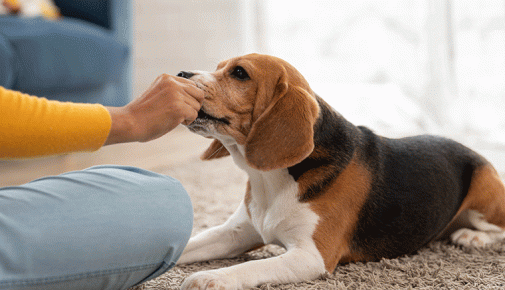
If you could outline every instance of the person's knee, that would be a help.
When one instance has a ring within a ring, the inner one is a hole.
[[[193,210],[191,200],[187,192],[179,181],[172,177],[134,167],[118,166],[99,166],[86,169],[92,172],[99,172],[103,174],[110,174],[115,179],[124,180],[118,183],[125,184],[121,190],[122,199],[131,199],[139,206],[142,204],[146,207],[143,209],[153,215],[147,215],[144,223],[149,225],[156,232],[156,236],[165,235],[171,245],[178,245],[170,256],[177,261],[191,234],[193,222]]]
[[[156,277],[174,266],[191,235],[193,218],[193,212],[190,198],[180,182],[170,177],[137,168],[120,166],[99,166],[80,171],[72,172],[35,181],[19,187],[3,190],[2,194],[12,197],[8,200],[13,205],[5,204],[3,214],[10,220],[19,221],[16,230],[24,233],[25,237],[34,237],[9,245],[4,245],[4,250],[13,248],[12,258],[22,254],[26,256],[24,270],[1,277],[2,270],[0,266],[0,285],[23,285],[30,289],[70,289],[77,280],[79,285],[97,285],[105,282],[114,284],[131,285]],[[26,210],[10,210],[30,199],[30,207],[23,206]],[[0,237],[4,234],[10,236],[9,231],[0,229]],[[47,284],[47,276],[57,280]],[[45,267],[48,261],[52,261],[50,267]]]
[[[109,170],[116,171],[115,176],[124,176],[137,185],[129,188],[128,195],[133,195],[134,199],[148,203],[149,211],[155,214],[143,222],[151,228],[148,235],[143,238],[146,244],[151,244],[150,246],[154,252],[158,251],[157,247],[165,248],[167,251],[159,268],[142,281],[146,281],[154,278],[162,274],[173,267],[181,255],[192,233],[193,219],[193,209],[190,197],[180,182],[174,178],[137,168],[133,167],[117,167],[102,167],[89,169],[98,171]]]

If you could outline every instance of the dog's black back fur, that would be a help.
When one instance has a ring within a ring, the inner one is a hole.
[[[319,119],[314,128],[315,152],[324,152],[324,154],[314,154],[295,166],[287,168],[296,181],[304,173],[316,168],[325,167],[324,181],[315,183],[300,195],[300,201],[309,201],[323,194],[331,194],[325,190],[356,154],[372,175],[371,189],[359,215],[359,219],[351,244],[352,250],[377,259],[384,257],[393,257],[414,252],[440,234],[450,222],[459,208],[468,191],[474,170],[487,163],[485,159],[461,144],[445,138],[427,135],[397,139],[391,139],[378,136],[365,127],[356,127],[347,121],[318,97],[318,101],[321,109]]]
[[[366,139],[361,148],[367,152],[365,163],[369,164],[373,177],[372,187],[367,200],[361,210],[357,227],[352,244],[367,256],[384,257],[392,257],[413,252],[433,239],[443,231],[455,215],[467,194],[473,173],[476,168],[486,163],[484,159],[469,149],[454,141],[445,138],[427,135],[397,139],[390,139],[379,137],[365,127],[359,127]]]

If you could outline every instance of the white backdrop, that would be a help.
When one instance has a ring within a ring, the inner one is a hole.
[[[435,0],[353,1],[316,0],[312,1],[290,0],[258,0],[256,12],[256,46],[251,49],[281,57],[290,62],[304,74],[315,91],[327,100],[336,109],[353,121],[366,125],[379,132],[393,136],[399,136],[425,132],[440,134],[454,138],[471,146],[479,146],[483,148],[497,148],[505,145],[505,0],[474,0],[440,1]]]
[[[505,163],[505,0],[304,0],[135,0],[134,92],[137,96],[161,73],[175,74],[181,70],[213,70],[220,60],[251,52],[268,53],[285,59],[297,67],[309,81],[314,90],[351,121],[365,125],[387,136],[402,136],[423,133],[434,133],[451,137],[479,151],[503,168]]]

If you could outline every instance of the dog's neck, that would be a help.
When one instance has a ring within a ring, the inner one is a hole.
[[[314,168],[327,166],[331,165],[332,171],[337,174],[344,169],[351,160],[360,146],[361,130],[348,121],[325,102],[321,98],[317,97],[320,109],[319,117],[314,127],[314,150],[306,159],[299,163],[288,168],[289,172],[296,180],[306,172]]]
[[[339,113],[335,110],[321,98],[317,96],[317,100],[320,108],[320,115],[314,127],[314,136],[315,152],[323,150],[329,150],[329,153],[340,160],[335,160],[343,167],[345,167],[359,145],[361,134],[361,130],[346,119]]]
[[[258,199],[264,199],[265,203],[271,202],[274,199],[282,192],[293,192],[292,184],[294,184],[294,180],[286,168],[284,168],[266,171],[259,170],[254,168],[249,165],[245,157],[245,151],[244,146],[236,144],[231,145],[229,144],[224,146],[230,153],[236,165],[248,174],[251,188],[251,193],[254,197],[256,194]]]
[[[245,148],[243,145],[239,145],[235,143],[236,144],[230,144],[224,145],[225,147],[230,153],[236,165],[247,173],[251,177],[260,177],[260,176],[264,179],[268,179],[272,175],[278,175],[280,172],[288,170],[284,168],[274,170],[264,171],[256,169],[250,166],[247,161],[245,155]]]

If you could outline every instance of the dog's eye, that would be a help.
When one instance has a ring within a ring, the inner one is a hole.
[[[239,66],[236,66],[231,73],[231,75],[237,79],[242,80],[249,80],[250,78],[249,76],[243,67]]]

